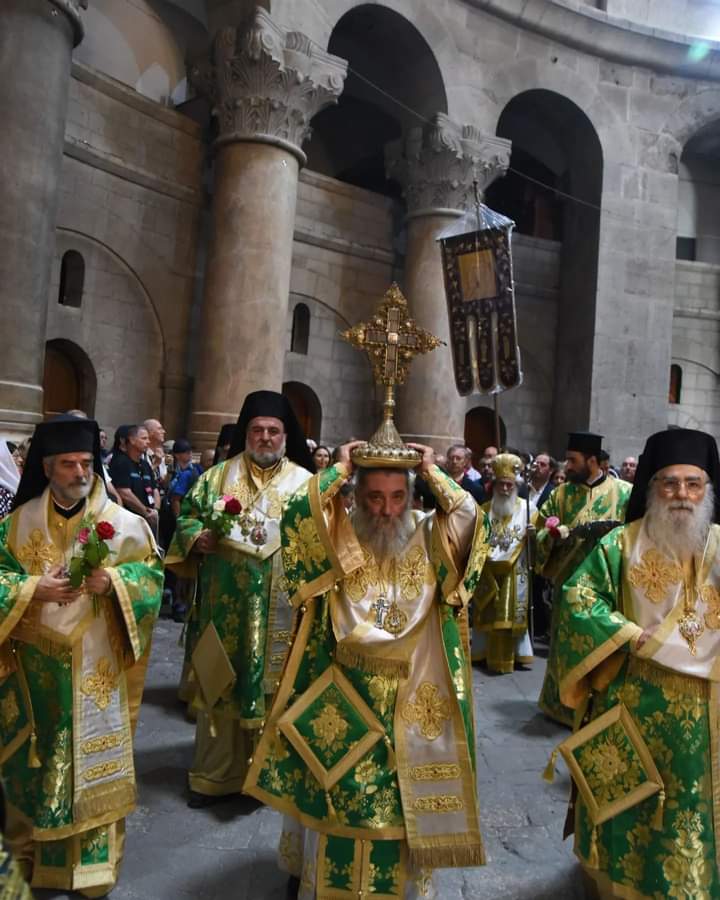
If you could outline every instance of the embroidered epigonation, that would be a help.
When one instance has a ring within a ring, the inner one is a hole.
[[[435,740],[443,731],[445,721],[450,720],[450,706],[448,698],[442,695],[438,687],[430,682],[423,682],[417,690],[414,700],[406,705],[401,714],[403,719],[408,726],[418,725],[420,734],[428,740]]]
[[[414,800],[413,806],[416,811],[423,812],[447,813],[460,811],[464,809],[464,804],[462,798],[456,795],[428,795],[419,797]]]
[[[81,744],[81,751],[85,754],[91,754],[105,751],[116,748],[123,743],[123,732],[116,732],[87,740]]]
[[[108,776],[113,775],[122,770],[124,764],[120,761],[113,760],[98,764],[87,769],[83,774],[83,779],[88,782],[95,781]]]
[[[458,779],[461,775],[460,765],[454,763],[433,763],[424,765],[412,766],[408,770],[411,779],[415,781],[429,781]]]

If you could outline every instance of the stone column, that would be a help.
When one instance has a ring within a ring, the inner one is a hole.
[[[3,115],[0,136],[0,303],[3,325],[3,347],[0,356],[0,433],[15,437],[29,434],[36,423],[42,420],[42,385],[49,284],[55,244],[55,232],[72,52],[83,36],[79,0],[4,0],[0,17],[0,109]]]
[[[388,148],[387,171],[401,181],[407,203],[407,250],[404,275],[404,287],[411,314],[417,323],[445,341],[446,345],[414,361],[406,386],[398,391],[397,425],[404,439],[428,444],[443,453],[451,443],[464,442],[466,399],[459,396],[455,384],[449,340],[449,328],[440,250],[436,237],[453,220],[474,206],[473,181],[477,180],[481,198],[488,185],[505,172],[509,163],[511,142],[492,136],[484,136],[474,126],[456,124],[443,114],[437,114],[430,125],[411,130],[404,141]]]
[[[256,389],[281,389],[287,333],[287,312],[299,167],[306,162],[301,146],[310,133],[310,121],[317,112],[336,101],[344,85],[346,62],[323,51],[302,34],[282,30],[259,8],[245,27],[223,27],[216,35],[211,61],[193,72],[194,82],[211,94],[218,123],[213,210],[213,232],[207,266],[197,373],[190,430],[196,446],[212,446],[222,423],[236,418],[246,393]]]

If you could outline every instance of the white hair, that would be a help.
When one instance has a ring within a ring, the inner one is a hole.
[[[656,482],[651,481],[647,493],[645,518],[648,534],[661,552],[668,556],[689,559],[695,554],[703,554],[714,513],[714,490],[711,482],[706,483],[705,495],[698,504],[677,498],[667,498],[660,493]]]

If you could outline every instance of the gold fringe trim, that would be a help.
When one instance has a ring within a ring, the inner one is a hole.
[[[696,700],[709,701],[710,691],[710,681],[693,676],[682,674],[665,669],[653,663],[631,655],[628,667],[628,674],[642,679],[659,688],[669,689]]]
[[[411,868],[460,868],[481,866],[486,864],[486,859],[484,849],[481,844],[464,846],[460,845],[445,847],[409,848],[409,864]]]
[[[409,678],[409,661],[365,655],[353,647],[341,643],[336,646],[335,656],[338,663],[353,668],[359,668],[370,674],[395,676],[405,679]]]
[[[552,751],[542,777],[547,783],[553,783],[555,778],[555,767],[559,751],[557,748]]]
[[[596,826],[592,828],[590,847],[587,863],[590,868],[595,869],[599,869],[599,859],[597,841],[597,828]]]
[[[651,826],[653,830],[660,831],[663,827],[663,821],[666,796],[665,791],[661,789],[658,795],[658,800],[656,809]]]
[[[129,805],[135,806],[136,800],[136,789],[133,780],[119,783],[115,781],[103,786],[93,789],[91,796],[85,796],[81,793],[80,797],[76,799],[73,805],[73,817],[77,821],[93,818],[105,814],[110,810],[123,808]]]
[[[28,753],[28,767],[35,769],[41,768],[42,764],[37,753],[37,737],[35,731],[33,730],[30,736],[30,741]]]

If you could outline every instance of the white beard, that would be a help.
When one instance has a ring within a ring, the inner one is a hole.
[[[491,501],[491,513],[492,517],[499,520],[509,518],[514,514],[517,496],[517,491],[514,490],[509,496],[495,495],[494,491]]]
[[[682,560],[690,559],[695,554],[701,555],[704,550],[714,512],[714,493],[712,484],[708,483],[703,500],[697,505],[688,500],[666,499],[658,494],[652,485],[648,493],[645,517],[648,534],[661,552],[668,556],[675,556]]]
[[[258,466],[263,469],[270,468],[282,459],[286,451],[286,441],[283,441],[282,445],[277,452],[269,450],[261,451],[252,451],[248,449],[246,444],[246,451],[251,460]]]
[[[415,524],[411,510],[407,509],[398,517],[392,518],[369,514],[363,506],[358,506],[352,514],[352,523],[356,534],[360,543],[372,552],[376,560],[380,564],[387,560],[400,556],[407,545],[415,530]]]

